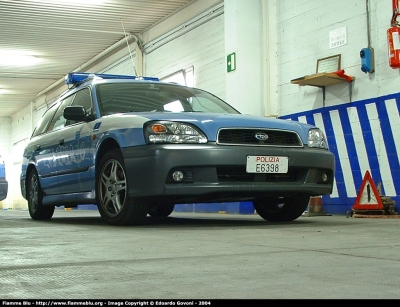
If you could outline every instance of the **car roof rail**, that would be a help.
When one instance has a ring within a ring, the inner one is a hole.
[[[68,85],[76,85],[80,83],[85,82],[96,77],[98,78],[107,79],[127,79],[142,80],[155,81],[159,81],[159,79],[154,77],[150,77],[132,76],[127,75],[105,74],[92,73],[78,72],[71,72],[65,76],[65,83]]]

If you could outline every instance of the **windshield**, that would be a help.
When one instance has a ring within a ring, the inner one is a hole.
[[[97,94],[100,111],[103,116],[115,113],[138,112],[196,112],[219,113],[229,113],[238,114],[239,112],[219,98],[203,90],[176,85],[171,84],[132,82],[124,82],[122,83],[115,83],[99,84],[97,87]]]

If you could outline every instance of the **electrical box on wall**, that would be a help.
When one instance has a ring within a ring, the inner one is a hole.
[[[370,73],[374,72],[374,52],[373,48],[368,47],[370,48],[364,48],[360,51],[361,63],[361,70],[365,73]]]

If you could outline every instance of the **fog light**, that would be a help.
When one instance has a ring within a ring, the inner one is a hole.
[[[321,179],[323,182],[327,182],[328,180],[328,175],[325,173],[323,173],[321,177]]]
[[[183,172],[178,170],[179,171],[174,171],[172,175],[172,179],[176,182],[180,182],[184,180],[184,174]]]

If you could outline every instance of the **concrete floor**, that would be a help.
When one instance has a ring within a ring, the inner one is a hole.
[[[400,219],[357,218],[342,216],[331,216],[301,217],[293,222],[280,224],[263,221],[258,215],[236,215],[212,213],[191,213],[173,212],[170,217],[158,220],[148,217],[143,226],[117,227],[109,226],[102,221],[97,211],[57,209],[51,221],[40,222],[31,220],[26,210],[0,210],[0,299],[342,299],[400,299]]]

